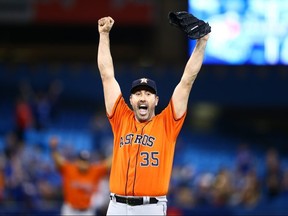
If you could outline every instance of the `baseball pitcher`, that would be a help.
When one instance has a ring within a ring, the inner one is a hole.
[[[111,193],[109,206],[107,211],[107,215],[166,215],[167,209],[167,201],[166,196],[168,192],[174,154],[176,140],[184,122],[186,116],[188,100],[191,89],[203,62],[205,48],[209,37],[210,27],[204,34],[198,32],[203,30],[199,23],[192,19],[192,15],[180,13],[174,13],[170,23],[182,29],[189,28],[193,28],[193,31],[188,31],[188,33],[196,35],[197,42],[193,51],[187,63],[181,79],[174,91],[170,101],[166,108],[159,114],[155,115],[155,108],[159,101],[156,84],[152,79],[146,78],[141,78],[132,82],[130,93],[130,103],[132,110],[124,100],[120,87],[114,75],[114,69],[113,62],[110,50],[110,39],[109,34],[115,21],[110,17],[104,17],[98,20],[99,41],[97,62],[103,86],[105,105],[108,119],[111,125],[114,137],[113,155],[111,172],[110,177],[110,189]],[[190,22],[196,23],[197,27],[191,27]],[[209,27],[208,23],[203,23]]]

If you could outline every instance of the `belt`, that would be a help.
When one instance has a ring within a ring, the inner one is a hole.
[[[71,206],[69,207],[75,211],[82,212],[87,211],[90,209],[88,208],[76,208]]]
[[[116,202],[127,204],[133,206],[139,205],[143,205],[144,203],[144,199],[141,197],[123,197],[116,195],[114,195],[114,196],[116,200]],[[158,203],[158,200],[154,197],[150,197],[149,202],[146,204],[154,204]],[[112,196],[109,197],[112,199]]]
[[[74,209],[80,212],[83,212],[88,210],[88,208],[84,209]]]
[[[72,208],[75,210],[81,212],[87,211],[89,208]]]

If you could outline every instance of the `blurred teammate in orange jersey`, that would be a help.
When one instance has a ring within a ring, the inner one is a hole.
[[[111,172],[110,177],[110,184],[111,198],[107,213],[109,215],[166,215],[167,211],[167,196],[173,162],[174,152],[176,141],[185,119],[187,111],[188,98],[193,84],[202,65],[205,50],[209,35],[207,35],[197,40],[194,50],[187,63],[180,81],[174,91],[168,106],[159,114],[155,116],[155,109],[159,100],[157,93],[156,83],[152,80],[147,78],[141,78],[132,82],[130,93],[130,103],[132,110],[128,106],[124,100],[120,87],[114,75],[114,69],[113,62],[110,50],[110,41],[109,34],[115,21],[110,17],[104,17],[98,20],[99,41],[98,52],[98,66],[103,86],[105,103],[107,115],[111,125],[114,137],[113,155]]]
[[[96,212],[92,205],[92,197],[95,193],[101,180],[107,175],[111,165],[111,161],[110,157],[105,160],[98,163],[92,163],[90,159],[90,154],[87,150],[80,151],[75,161],[68,161],[61,155],[57,149],[58,143],[59,142],[57,137],[51,137],[49,144],[52,151],[52,157],[54,161],[56,166],[59,171],[62,178],[64,202],[61,209],[61,215],[74,216],[87,215],[91,216],[96,215]]]

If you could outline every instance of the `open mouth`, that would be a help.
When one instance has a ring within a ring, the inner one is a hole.
[[[139,112],[141,115],[146,115],[148,111],[148,106],[144,104],[142,104],[138,106]]]

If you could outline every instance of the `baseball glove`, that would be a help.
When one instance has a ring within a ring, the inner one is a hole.
[[[211,32],[211,28],[207,21],[206,23],[202,20],[201,20],[185,11],[181,11],[177,12],[169,12],[168,17],[169,22],[171,25],[176,27],[185,32],[190,39],[195,40],[200,38],[206,35]]]

